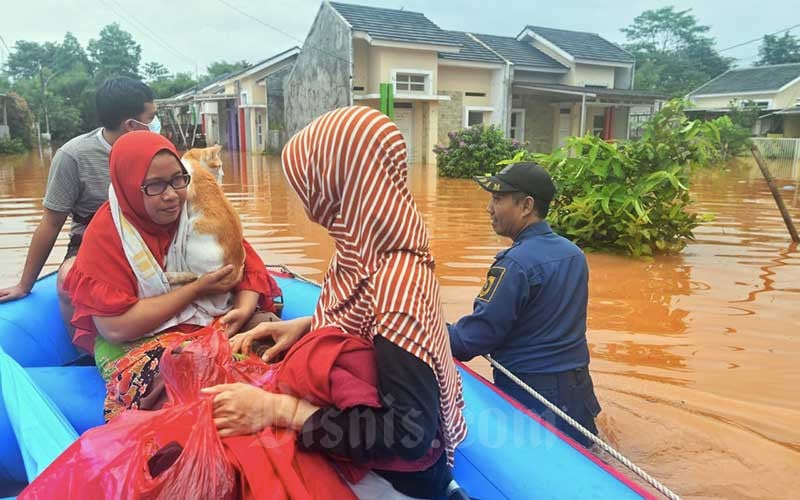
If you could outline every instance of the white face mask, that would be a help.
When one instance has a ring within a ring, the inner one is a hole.
[[[150,131],[157,134],[160,134],[161,128],[161,122],[156,114],[149,124],[144,123],[135,119],[130,119],[133,121],[141,125],[146,127]]]

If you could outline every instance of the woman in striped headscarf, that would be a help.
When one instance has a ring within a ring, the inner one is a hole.
[[[217,397],[218,427],[221,433],[247,432],[248,428],[285,421],[299,429],[299,446],[358,464],[369,464],[373,471],[352,488],[360,497],[401,498],[405,496],[431,498],[443,496],[451,478],[454,449],[467,433],[462,413],[461,382],[451,356],[425,224],[407,187],[407,149],[399,129],[385,115],[366,107],[346,107],[324,114],[294,136],[283,150],[282,163],[287,180],[303,204],[310,219],[326,228],[335,242],[336,251],[324,279],[321,295],[313,317],[262,325],[231,339],[235,349],[248,351],[252,341],[272,337],[276,343],[263,357],[270,361],[308,332],[330,327],[372,342],[380,406],[343,408],[310,406],[300,399],[292,404],[274,404],[288,409],[265,412],[251,387],[231,387]],[[283,415],[264,419],[263,415],[278,412]]]

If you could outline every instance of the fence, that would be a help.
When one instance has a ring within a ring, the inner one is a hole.
[[[773,138],[755,137],[751,139],[758,148],[765,160],[771,172],[775,178],[800,180],[800,138]]]

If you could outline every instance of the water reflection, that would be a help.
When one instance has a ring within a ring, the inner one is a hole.
[[[800,453],[785,444],[800,445],[800,399],[796,398],[800,377],[800,307],[800,249],[788,244],[788,236],[768,189],[752,161],[738,159],[723,169],[697,171],[692,187],[695,211],[715,213],[716,219],[697,228],[695,239],[680,256],[658,257],[651,263],[600,254],[589,255],[590,280],[589,336],[595,380],[604,410],[600,423],[603,431],[629,456],[686,495],[762,497],[783,495],[800,475]],[[409,171],[409,185],[428,226],[447,318],[452,321],[468,311],[494,255],[510,243],[492,232],[485,209],[489,196],[469,180],[437,179],[434,166],[415,165]],[[276,157],[236,154],[225,157],[224,189],[241,216],[246,236],[268,264],[284,264],[319,280],[334,249],[324,229],[308,221],[301,205],[286,184]],[[41,199],[47,176],[47,155],[35,153],[0,161],[0,287],[12,283],[22,268],[26,249],[41,214]],[[782,190],[787,205],[800,225],[800,190]],[[60,237],[45,270],[53,271],[65,253],[66,230]],[[779,186],[798,186],[798,177],[779,179]],[[475,364],[485,373],[485,365]]]

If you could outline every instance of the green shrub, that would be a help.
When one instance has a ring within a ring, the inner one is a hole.
[[[445,177],[469,178],[476,175],[494,174],[501,169],[497,162],[513,157],[518,152],[524,150],[524,144],[517,141],[505,138],[504,132],[498,127],[494,125],[477,125],[457,131],[448,132],[449,144],[445,146],[439,145],[434,147],[439,175]]]
[[[0,155],[5,155],[20,154],[24,153],[28,150],[25,145],[21,139],[15,138],[10,139],[0,139]]]
[[[569,138],[566,146],[549,155],[536,155],[535,159],[549,170],[558,188],[548,219],[557,231],[585,249],[607,251],[645,258],[657,253],[676,253],[684,248],[698,222],[698,216],[687,210],[691,202],[687,185],[692,165],[716,161],[720,155],[717,149],[719,137],[701,122],[688,120],[683,113],[683,104],[677,100],[668,104],[645,125],[642,139],[638,141],[609,143],[593,135]]]
[[[17,94],[13,92],[8,92],[7,97],[7,115],[10,132],[11,137],[21,140],[25,147],[29,149],[33,146],[34,137],[33,130],[34,119],[27,102]]]

